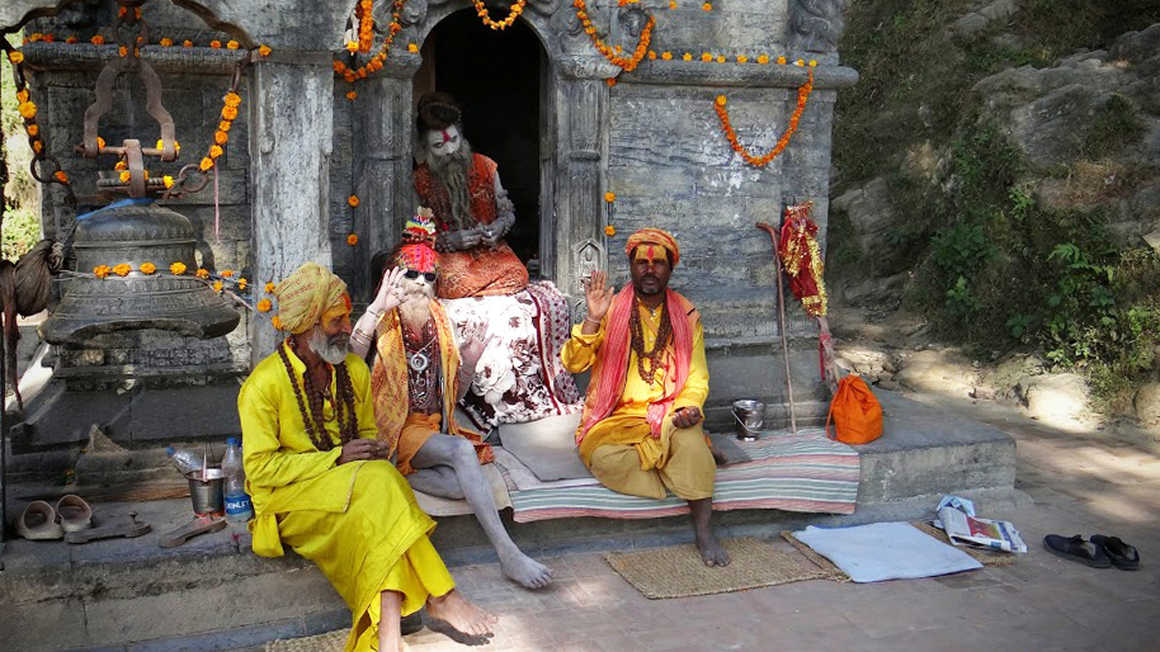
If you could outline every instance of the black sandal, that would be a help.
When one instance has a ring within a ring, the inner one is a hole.
[[[1097,534],[1090,538],[1091,543],[1101,548],[1109,558],[1111,563],[1118,568],[1124,570],[1137,570],[1141,564],[1138,551],[1132,546],[1123,542],[1120,538],[1114,536],[1110,537]]]
[[[1049,534],[1044,537],[1044,544],[1048,551],[1061,557],[1096,568],[1109,568],[1112,564],[1111,560],[1102,547],[1091,542],[1085,541],[1081,534],[1069,538],[1059,535]]]

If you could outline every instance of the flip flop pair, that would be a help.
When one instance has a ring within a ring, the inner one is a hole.
[[[1108,537],[1104,535],[1094,535],[1086,541],[1081,534],[1069,538],[1059,535],[1049,534],[1044,537],[1044,544],[1048,551],[1058,556],[1096,568],[1108,568],[1112,566],[1125,570],[1135,570],[1139,568],[1139,555],[1137,550],[1117,537]]]
[[[88,503],[78,496],[70,494],[60,498],[54,506],[42,500],[36,500],[29,503],[17,519],[16,528],[19,535],[28,540],[54,540],[63,538],[68,533],[79,532],[92,526],[92,508]]]

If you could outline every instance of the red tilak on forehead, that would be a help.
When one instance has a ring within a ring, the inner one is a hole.
[[[650,261],[656,258],[655,254],[655,250],[653,245],[649,245],[647,251],[647,255]]]
[[[442,142],[445,143],[449,142],[452,138],[447,129],[444,129],[441,131],[442,135]]]

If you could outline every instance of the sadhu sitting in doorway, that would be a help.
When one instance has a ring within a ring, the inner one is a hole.
[[[515,224],[514,206],[501,183],[496,162],[472,150],[462,133],[462,112],[454,99],[449,94],[436,92],[421,96],[417,109],[417,158],[420,162],[413,179],[419,204],[432,209],[438,233],[436,247],[440,254],[438,297],[448,299],[513,294],[525,288],[529,281],[527,269],[503,239]]]
[[[495,161],[472,150],[463,135],[462,110],[450,94],[436,92],[422,95],[417,108],[415,152],[419,163],[413,178],[419,204],[430,209],[437,230],[438,272],[436,292],[456,333],[476,333],[490,342],[482,354],[464,406],[477,427],[486,430],[503,423],[521,423],[553,416],[579,413],[579,394],[571,377],[562,366],[559,355],[570,326],[567,300],[550,281],[529,282],[528,270],[504,240],[516,221],[514,207],[501,183]],[[386,270],[375,269],[375,279],[380,278]]]

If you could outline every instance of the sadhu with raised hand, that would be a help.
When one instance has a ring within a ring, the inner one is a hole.
[[[581,458],[601,484],[617,492],[659,499],[671,492],[689,502],[697,547],[707,566],[725,566],[730,558],[712,530],[711,519],[716,464],[701,426],[703,419],[702,407],[708,395],[709,382],[700,314],[687,299],[667,287],[673,269],[680,260],[680,250],[671,233],[648,227],[629,237],[626,247],[632,283],[614,295],[603,271],[595,271],[587,281],[586,296],[588,314],[582,323],[575,326],[562,354],[565,367],[574,374],[593,369],[576,438]]]
[[[395,650],[401,648],[400,617],[426,606],[428,616],[472,637],[489,637],[495,618],[466,601],[456,590],[452,577],[427,537],[436,524],[417,506],[412,490],[388,458],[388,445],[378,440],[366,363],[348,352],[351,303],[344,281],[315,263],[306,263],[275,288],[281,325],[290,334],[273,353],[259,363],[242,386],[238,400],[248,490],[253,499],[255,518],[250,524],[254,553],[271,558],[283,555],[285,545],[317,564],[352,611],[352,628],[346,643],[346,650]]]

